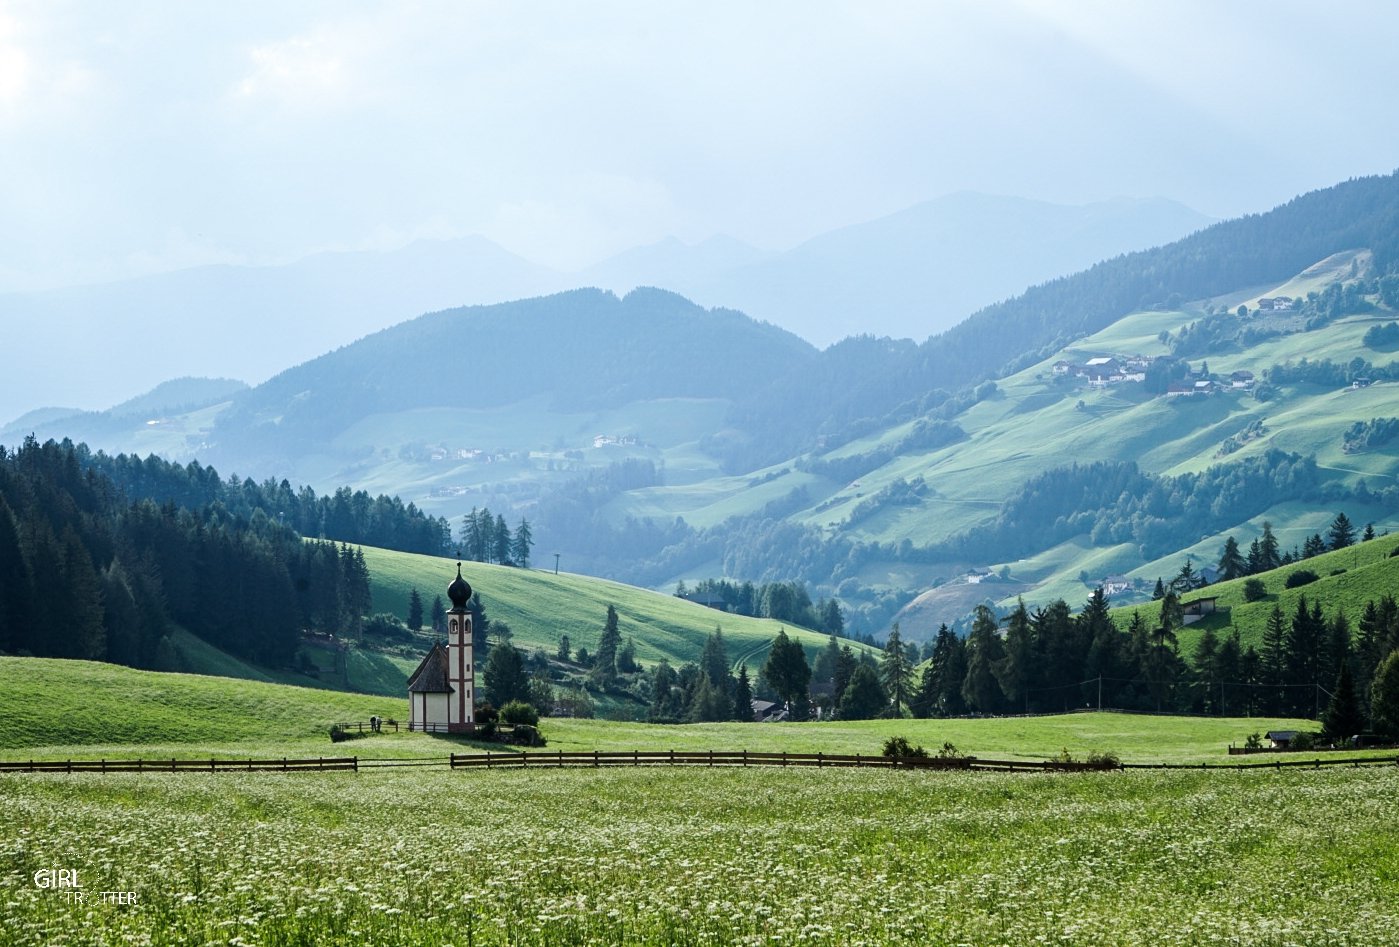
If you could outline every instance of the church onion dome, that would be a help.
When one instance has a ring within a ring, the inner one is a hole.
[[[448,586],[447,593],[455,609],[465,609],[472,594],[471,584],[464,580],[461,574],[461,564],[458,562],[458,573],[454,581]]]

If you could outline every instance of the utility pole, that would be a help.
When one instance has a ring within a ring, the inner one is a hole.
[[[560,554],[556,552],[554,555],[556,560],[554,574],[558,576],[559,570],[559,564]]]
[[[1102,709],[1102,677],[1100,674],[1097,679],[1098,689],[1098,698],[1097,703],[1099,713]]]

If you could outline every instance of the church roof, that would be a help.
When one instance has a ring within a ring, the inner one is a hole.
[[[447,651],[440,643],[436,643],[408,680],[408,692],[413,693],[449,693],[454,690],[448,682],[449,661]]]

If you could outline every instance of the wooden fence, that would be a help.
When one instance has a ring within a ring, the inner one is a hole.
[[[359,757],[243,760],[229,759],[185,760],[174,759],[54,760],[0,761],[0,772],[62,773],[263,772],[358,771],[362,768],[442,766],[458,769],[583,768],[660,766],[867,768],[994,772],[1078,772],[1144,770],[1225,770],[1385,766],[1399,766],[1399,755],[1340,759],[1280,760],[1251,763],[1102,763],[1055,760],[1000,760],[971,757],[888,757],[880,755],[733,751],[576,751],[452,754],[448,757],[363,759]]]
[[[174,759],[150,760],[54,760],[0,761],[0,772],[61,772],[72,773],[95,772],[107,773],[130,772],[212,772],[227,771],[256,772],[279,771],[358,771],[357,757],[342,758],[240,760],[232,759],[185,760]]]
[[[1299,767],[1399,765],[1399,756],[1340,759],[1318,759],[1239,764],[1187,764],[1098,762],[1053,760],[1001,760],[970,757],[891,757],[871,755],[806,754],[716,750],[680,752],[674,751],[574,751],[465,754],[451,754],[450,768],[541,768],[643,766],[739,766],[854,767],[1015,772],[1085,772],[1136,769],[1164,770],[1239,769]]]

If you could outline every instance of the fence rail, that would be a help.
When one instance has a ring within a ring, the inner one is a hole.
[[[1399,766],[1399,755],[1338,759],[1280,760],[1246,763],[1106,763],[1054,760],[1003,760],[972,757],[887,757],[882,755],[769,752],[738,750],[704,751],[574,751],[453,754],[448,757],[362,759],[358,757],[299,759],[184,759],[18,760],[0,761],[0,772],[64,773],[261,772],[358,771],[362,768],[445,766],[455,769],[579,768],[683,766],[923,769],[989,772],[1080,772],[1142,770],[1226,770],[1384,766]]]
[[[229,771],[256,772],[281,771],[358,771],[358,757],[340,758],[238,760],[232,759],[184,760],[176,759],[148,760],[144,759],[56,760],[0,761],[0,772],[64,772],[71,773],[94,772],[108,773],[127,772],[207,772]]]

